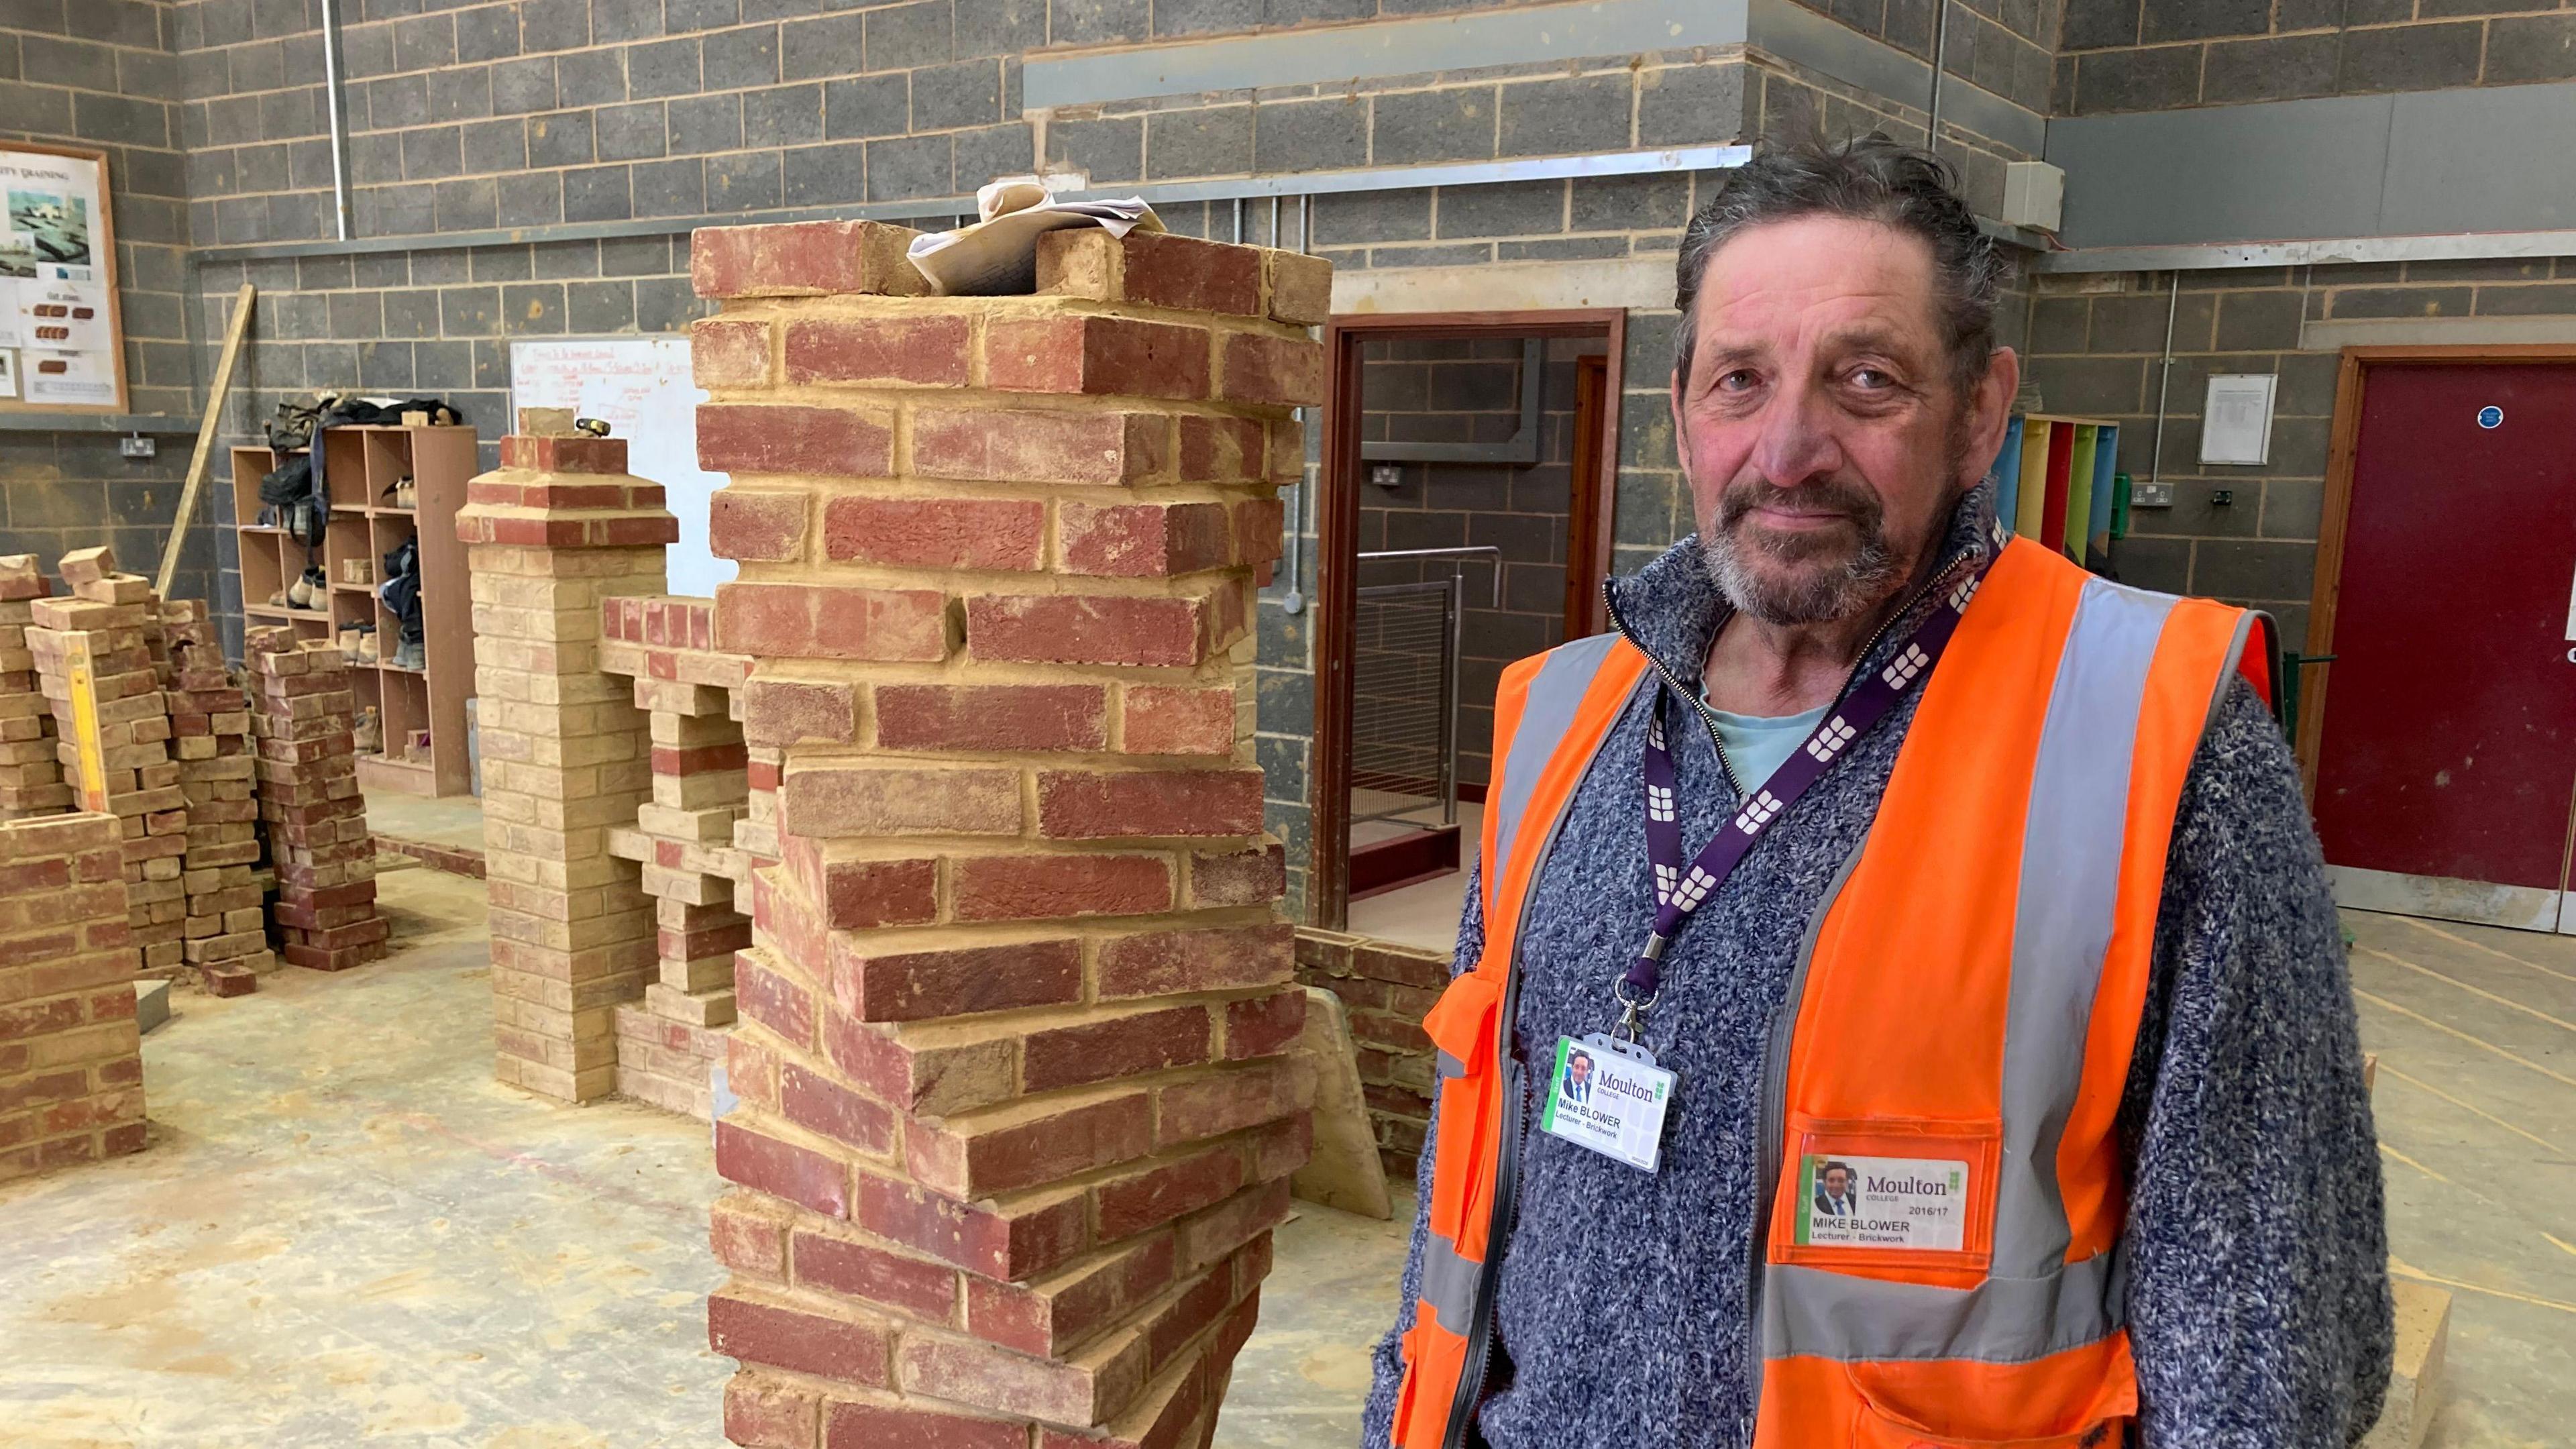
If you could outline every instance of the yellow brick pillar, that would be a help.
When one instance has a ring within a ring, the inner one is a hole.
[[[648,716],[634,706],[629,682],[600,671],[601,600],[665,590],[664,546],[677,538],[677,520],[663,505],[663,489],[626,473],[626,442],[578,435],[567,412],[529,408],[501,447],[501,468],[473,479],[456,522],[471,574],[499,1079],[527,1090],[574,1103],[609,1094],[615,1086],[614,1008],[640,997],[657,961],[654,902],[639,889],[637,867],[610,854],[609,832],[631,823],[652,790]]]

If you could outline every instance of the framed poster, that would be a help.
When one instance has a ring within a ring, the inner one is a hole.
[[[0,373],[15,384],[0,391],[0,409],[52,412],[77,411],[120,413],[129,410],[118,299],[108,160],[104,151],[54,147],[30,142],[0,141]]]

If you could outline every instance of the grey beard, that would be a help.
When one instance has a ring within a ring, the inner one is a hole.
[[[1839,568],[1781,580],[1760,575],[1746,562],[1745,547],[1732,532],[1720,529],[1702,537],[1703,562],[1709,576],[1734,609],[1769,624],[1783,626],[1826,622],[1853,616],[1880,602],[1896,580],[1896,565],[1882,531],[1867,529],[1858,547]]]

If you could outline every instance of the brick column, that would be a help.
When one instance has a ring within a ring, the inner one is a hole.
[[[356,774],[353,695],[348,664],[334,640],[299,637],[288,627],[249,630],[244,653],[257,713],[259,813],[266,823],[279,894],[275,914],[285,958],[295,965],[334,972],[383,958],[391,923],[377,916],[374,847]]]
[[[52,717],[40,685],[26,635],[33,620],[33,600],[48,596],[50,589],[34,555],[0,556],[0,821],[58,813],[71,807],[72,788],[63,782]]]
[[[736,1276],[709,1300],[711,1342],[745,1365],[728,1390],[727,1429],[737,1444],[826,1449],[889,1445],[1188,1445],[1207,1441],[1308,1136],[1309,1079],[1291,1051],[1303,1016],[1250,746],[1253,589],[1281,540],[1275,481],[1303,457],[1289,409],[1319,400],[1326,265],[1298,256],[1172,237],[1058,232],[1041,248],[1038,297],[926,299],[901,257],[909,233],[865,222],[699,231],[693,280],[724,309],[695,329],[702,466],[733,475],[713,504],[712,537],[743,575],[718,591],[716,646],[754,656],[741,714],[755,769],[778,750],[777,867],[753,871],[754,946],[739,958],[729,1082],[743,1101],[717,1128],[718,1171],[744,1188],[718,1202],[713,1242]]]
[[[663,546],[678,536],[660,487],[627,474],[625,440],[580,436],[566,411],[526,409],[518,433],[501,440],[501,468],[473,479],[456,523],[471,570],[499,1079],[563,1101],[587,1101],[614,1090],[616,1005],[640,997],[656,957],[654,903],[639,890],[636,868],[608,853],[609,830],[630,823],[651,792],[648,720],[633,704],[628,683],[600,670],[600,604],[608,596],[661,593],[665,585]]]
[[[128,921],[120,819],[112,814],[82,813],[0,823],[0,1182],[46,1169],[140,1150],[146,1137],[139,1034],[134,1023],[137,958]]]

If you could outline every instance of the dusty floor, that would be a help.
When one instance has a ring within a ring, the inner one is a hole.
[[[705,1209],[716,1188],[703,1126],[622,1102],[561,1109],[492,1084],[479,882],[425,870],[387,875],[383,894],[403,948],[390,961],[334,977],[288,969],[237,1001],[187,995],[145,1048],[155,1139],[144,1155],[1,1190],[0,1443],[10,1446],[428,1446],[718,1449],[717,1404],[729,1363],[705,1350],[701,1298],[716,1277],[704,1248]],[[2447,1392],[2429,1442],[2445,1448],[2566,1445],[2576,1395],[2576,941],[2355,914],[2354,974],[2367,1044],[2382,1054],[2378,1101],[2400,1270],[2448,1285],[2456,1295]],[[1354,1442],[1370,1344],[1389,1320],[1409,1211],[1383,1225],[1303,1204],[1281,1233],[1262,1326],[1241,1357],[1218,1443],[1230,1449],[1338,1449]]]
[[[477,851],[484,849],[484,821],[478,798],[470,795],[431,798],[380,790],[366,793],[367,818],[373,831],[381,836]]]
[[[624,1102],[561,1109],[493,1084],[481,881],[412,868],[382,877],[400,948],[390,961],[332,977],[288,968],[234,1001],[183,993],[144,1049],[154,1138],[143,1155],[1,1189],[0,1446],[330,1449],[360,1443],[481,1449],[718,1449],[720,1390],[732,1364],[706,1350],[702,1298],[720,1277],[705,1249],[706,1208],[718,1188],[704,1125]],[[1304,1205],[1280,1235],[1268,1320],[1240,1361],[1224,1445],[1346,1445],[1354,1441],[1367,1352],[1394,1296],[1403,1228]]]
[[[2576,939],[2346,911],[2355,942],[2351,965],[2365,1047],[2381,1055],[2375,1102],[2387,1183],[2391,1245],[2399,1272],[2442,1284],[2453,1293],[2446,1393],[2426,1443],[2438,1446],[2565,1446],[2576,1438],[2576,1226]]]

